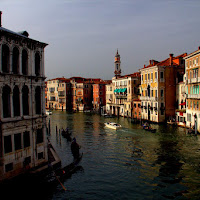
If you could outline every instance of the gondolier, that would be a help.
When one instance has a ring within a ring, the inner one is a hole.
[[[73,155],[74,159],[80,158],[79,157],[79,151],[80,147],[78,143],[76,142],[76,138],[74,137],[72,142],[71,145],[71,151]]]

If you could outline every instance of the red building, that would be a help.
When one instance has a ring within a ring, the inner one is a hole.
[[[104,108],[102,107],[106,105],[106,84],[109,84],[113,81],[102,81],[101,79],[101,81],[93,85],[93,109],[95,112],[99,112]]]
[[[137,99],[134,99],[132,102],[132,118],[138,120],[142,119],[141,118],[141,100]]]

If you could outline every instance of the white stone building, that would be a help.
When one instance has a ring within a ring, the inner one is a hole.
[[[0,25],[0,53],[1,57],[0,68],[0,92],[1,96],[0,101],[0,174],[0,180],[13,177],[31,168],[36,168],[48,162],[47,153],[46,130],[45,99],[45,90],[44,57],[44,48],[48,45],[46,44],[29,38],[29,34],[25,31],[17,33],[4,28]]]

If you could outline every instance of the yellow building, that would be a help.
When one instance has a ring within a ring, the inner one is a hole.
[[[182,80],[184,72],[184,65],[183,58],[187,54],[183,54],[173,58],[173,54],[170,54],[169,58],[161,62],[156,61],[151,59],[148,66],[144,66],[144,68],[140,69],[141,75],[141,95],[140,99],[141,101],[142,119],[143,119],[155,122],[163,122],[171,118],[175,118],[176,100],[176,84]]]

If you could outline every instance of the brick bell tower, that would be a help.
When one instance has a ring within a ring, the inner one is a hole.
[[[120,59],[120,55],[118,53],[118,48],[115,56],[115,63],[114,61],[115,65],[115,72],[114,70],[115,76],[116,78],[121,76],[121,70],[120,66],[121,62]]]

